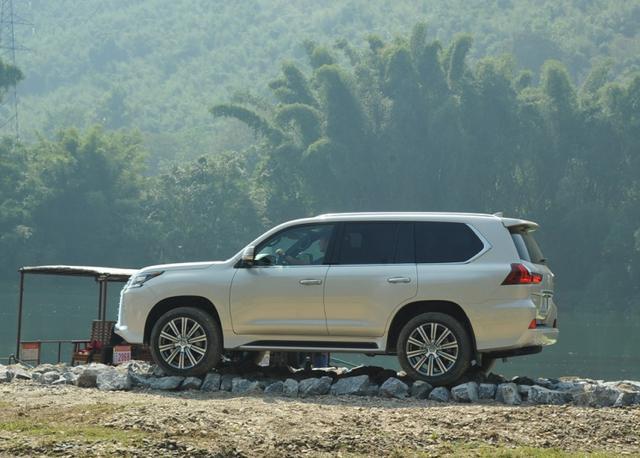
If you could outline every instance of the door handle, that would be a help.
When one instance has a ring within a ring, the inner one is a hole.
[[[411,279],[407,277],[389,277],[387,280],[388,282],[393,284],[400,283],[410,283],[411,281]]]
[[[303,279],[298,282],[302,285],[318,285],[322,284],[322,280],[320,279]]]

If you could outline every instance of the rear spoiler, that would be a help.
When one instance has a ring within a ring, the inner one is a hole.
[[[515,218],[507,218],[498,216],[501,220],[504,226],[511,231],[533,231],[537,230],[540,226],[536,223],[528,220],[519,219]]]

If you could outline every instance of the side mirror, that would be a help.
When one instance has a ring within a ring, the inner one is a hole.
[[[250,245],[245,248],[242,255],[242,263],[245,265],[250,266],[254,264],[255,260],[254,258],[255,254],[255,246]]]

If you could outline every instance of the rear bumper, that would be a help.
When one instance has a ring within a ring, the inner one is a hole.
[[[516,356],[520,356],[539,353],[543,347],[555,344],[557,342],[559,334],[559,329],[545,326],[539,326],[535,329],[527,329],[521,336],[515,344],[503,347],[495,348],[491,348],[479,350],[481,353],[489,355],[495,358],[502,358]]]

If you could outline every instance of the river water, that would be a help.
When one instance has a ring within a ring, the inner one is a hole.
[[[557,344],[544,350],[540,354],[509,359],[506,363],[500,361],[494,371],[506,376],[521,375],[551,377],[571,375],[610,380],[629,379],[640,380],[640,312],[626,316],[614,311],[604,311],[594,312],[594,307],[564,307],[560,301],[559,308],[560,339]],[[97,316],[98,285],[90,278],[47,277],[28,274],[25,278],[25,294],[23,339],[89,339],[91,320]],[[15,351],[16,313],[18,298],[17,273],[16,281],[0,283],[0,361]],[[368,364],[399,368],[394,357],[370,357],[352,354],[333,354],[338,358],[356,364]],[[108,318],[116,320],[119,293],[122,283],[110,283],[108,293]],[[55,358],[56,347],[43,348],[45,358]],[[68,361],[71,348],[65,347],[63,357]]]

